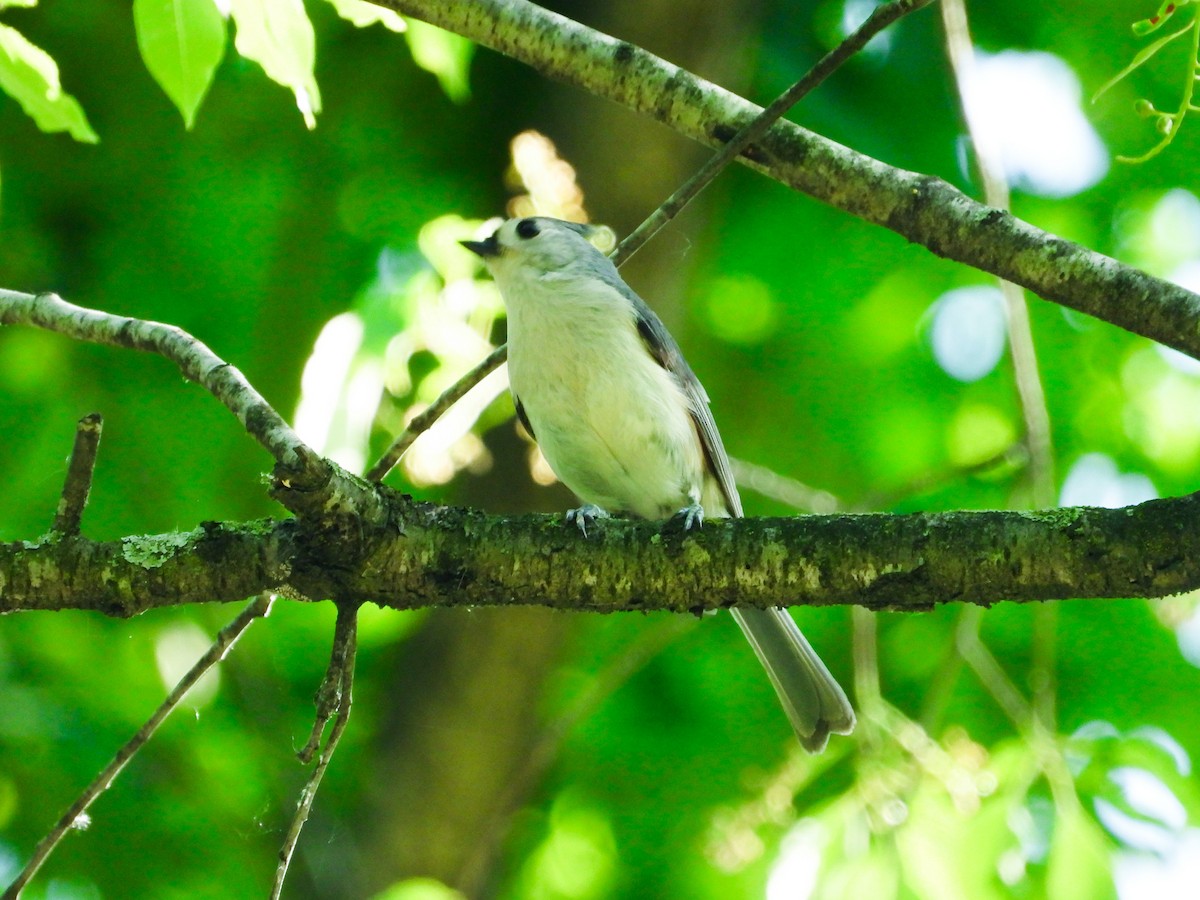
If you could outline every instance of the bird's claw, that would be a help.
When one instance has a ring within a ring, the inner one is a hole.
[[[594,504],[586,504],[578,508],[568,510],[565,515],[565,519],[568,524],[575,524],[579,529],[586,539],[588,535],[587,527],[600,519],[609,518],[609,514],[605,510]]]
[[[702,505],[697,502],[693,502],[679,510],[673,518],[681,522],[684,531],[690,531],[694,528],[703,528],[704,512]]]

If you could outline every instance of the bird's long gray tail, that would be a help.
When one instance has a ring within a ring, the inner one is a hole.
[[[849,734],[855,725],[855,715],[844,692],[785,609],[731,609],[731,611],[766,671],[803,747],[811,753],[820,752],[825,746],[830,733]]]

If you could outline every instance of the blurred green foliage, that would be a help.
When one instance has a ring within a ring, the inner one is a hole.
[[[752,657],[725,616],[688,627],[662,616],[550,617],[508,639],[489,615],[364,611],[354,719],[322,789],[289,884],[290,896],[445,899],[453,872],[405,869],[413,848],[456,848],[478,894],[517,898],[684,897],[1104,897],[1146,897],[1158,884],[1197,884],[1200,627],[1192,598],[998,606],[979,617],[951,606],[920,615],[800,612],[806,631],[859,702],[861,729],[817,759],[801,756]],[[233,2],[230,8],[137,0],[127,16],[96,0],[68,4],[1,3],[0,127],[0,286],[182,326],[238,367],[285,414],[309,421],[334,455],[361,466],[423,405],[504,337],[497,297],[455,242],[504,210],[510,140],[529,127],[548,135],[577,170],[591,216],[628,231],[621,201],[644,184],[667,196],[642,152],[683,156],[672,137],[634,120],[636,146],[599,127],[606,105],[429,27],[356,3]],[[738,169],[640,256],[632,280],[662,311],[707,387],[730,453],[831,493],[841,508],[933,509],[1026,506],[1030,492],[1021,467],[962,470],[1008,448],[1023,427],[1008,354],[969,381],[954,377],[933,335],[955,288],[990,286],[990,279]],[[249,632],[208,690],[199,689],[94,808],[90,830],[69,836],[27,897],[233,897],[262,895],[304,774],[292,755],[307,733],[334,621],[327,605],[284,602]],[[85,533],[98,539],[195,527],[200,520],[278,515],[261,486],[270,461],[213,400],[158,358],[81,345],[31,329],[0,330],[0,540],[34,539],[50,526],[76,419],[98,409],[107,421]],[[166,609],[127,623],[81,613],[15,615],[0,623],[0,883],[233,612],[230,608]],[[1200,445],[1198,367],[1108,325],[1029,300],[1064,500],[1116,504],[1193,490]],[[887,33],[790,115],[799,123],[891,164],[940,176],[979,196],[935,9]],[[1015,170],[1014,212],[1039,226],[1156,273],[1200,288],[1199,131],[1183,127],[1169,150],[1144,167],[1111,165],[1083,189],[1053,193]],[[500,384],[490,385],[391,481],[424,497],[510,512],[564,509],[566,492],[538,485]],[[970,12],[979,49],[1054,53],[1089,97],[1140,50],[1127,24],[1154,12],[1146,3],[985,4]],[[862,3],[740,2],[744,70],[727,86],[760,101],[776,95],[841,34]],[[1183,65],[1175,42],[1082,110],[1109,157],[1145,146],[1136,99],[1175,103]],[[703,45],[704,6],[633,2],[561,5],[566,13],[659,52],[678,32]],[[512,793],[453,808],[420,794],[406,762],[431,783],[492,768]],[[1033,140],[1035,164],[1067,144],[1022,96],[1005,132]],[[487,668],[452,650],[473,628],[506,643]],[[792,514],[785,502],[745,492],[749,514]],[[190,58],[170,53],[181,27],[205,36]],[[950,329],[949,349],[974,348],[970,322]],[[481,709],[459,700],[490,686]]]

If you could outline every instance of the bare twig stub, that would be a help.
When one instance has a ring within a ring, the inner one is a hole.
[[[90,493],[98,448],[102,432],[103,421],[100,413],[92,413],[78,421],[74,444],[59,504],[51,530],[58,536],[73,537],[79,533],[82,515],[87,504]]]
[[[326,725],[336,713],[340,713],[343,703],[348,702],[348,695],[346,691],[347,673],[353,670],[356,641],[357,606],[352,604],[339,604],[330,661],[321,685],[314,699],[317,713],[309,739],[297,755],[304,765],[310,762],[318,747]]]

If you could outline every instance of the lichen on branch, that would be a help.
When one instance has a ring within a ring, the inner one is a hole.
[[[193,532],[98,543],[78,537],[36,544],[18,542],[0,545],[0,613],[34,609],[90,609],[125,617],[156,607],[210,601],[233,602],[267,589],[290,596],[351,602],[370,601],[388,607],[541,605],[564,610],[611,612],[622,610],[692,612],[738,605],[859,605],[874,609],[923,610],[950,601],[988,605],[1003,600],[1026,601],[1078,598],[1156,597],[1200,588],[1200,495],[1152,501],[1122,509],[1069,508],[1038,512],[1003,511],[809,516],[711,521],[700,532],[683,533],[676,524],[612,519],[585,538],[558,516],[501,517],[473,510],[418,503],[385,487],[362,484],[374,494],[369,504],[390,511],[379,523],[344,532],[309,527],[297,520],[205,524]]]

